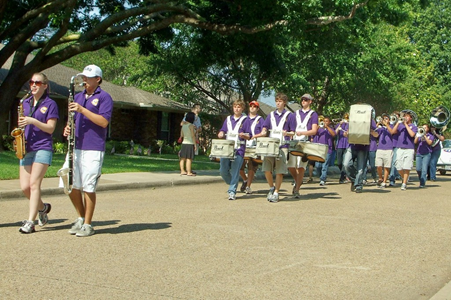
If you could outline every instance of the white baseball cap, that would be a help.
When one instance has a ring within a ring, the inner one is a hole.
[[[85,67],[82,73],[77,74],[77,76],[85,76],[89,78],[94,77],[102,77],[102,71],[98,66],[94,65],[89,65]]]

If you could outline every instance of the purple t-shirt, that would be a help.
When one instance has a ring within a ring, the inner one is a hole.
[[[239,118],[237,119],[232,115],[230,117],[232,129],[230,130],[234,130],[238,122],[242,119],[243,119],[238,130],[238,133],[242,133],[245,132],[244,129],[244,124],[245,126],[247,116],[243,115]],[[242,156],[243,158],[245,150],[245,145],[243,142],[236,151],[236,155]],[[228,121],[229,117],[227,117],[223,124],[222,128],[219,130],[222,131],[226,134],[228,133]],[[237,138],[241,141],[245,140],[241,138]]]
[[[52,144],[53,146],[52,135],[43,131],[37,127],[33,125],[28,125],[25,127],[26,151],[28,152],[42,150],[46,150],[53,151]],[[43,123],[47,123],[48,119],[59,119],[58,108],[56,102],[47,95],[43,95],[39,102],[37,107],[31,116],[32,117]],[[23,108],[25,116],[29,116],[32,111],[31,104],[33,100],[33,96],[23,101]]]
[[[76,112],[74,116],[75,120],[75,149],[88,150],[105,151],[105,142],[106,140],[108,127],[104,128],[95,124],[82,114]],[[102,116],[109,122],[110,122],[113,109],[113,100],[109,94],[101,89],[99,85],[92,96],[86,99],[86,90],[74,96],[74,101],[94,113]]]
[[[400,123],[398,126],[397,130],[399,134],[397,144],[397,148],[406,149],[415,149],[414,141],[415,137],[411,137],[408,132],[404,124]],[[418,127],[413,124],[409,124],[409,126],[416,135],[418,129],[416,128]]]
[[[381,150],[393,150],[393,143],[392,136],[386,127],[383,126],[378,129],[379,137],[378,149]]]
[[[267,117],[263,123],[262,128],[266,128],[268,130],[273,129],[272,126],[271,119],[271,115],[274,115],[275,119],[276,126],[278,126],[280,123],[283,117],[287,111],[285,108],[280,115],[277,111],[277,110],[270,113]],[[294,115],[291,113],[289,113],[282,127],[282,130],[289,131],[290,131],[290,125],[291,119]],[[289,142],[290,138],[290,137],[285,135],[284,140]],[[279,147],[281,148],[288,148],[288,144],[284,144]]]
[[[372,150],[373,152],[377,150],[377,138],[370,134],[370,142],[369,149],[370,153]]]
[[[314,142],[317,143],[321,144],[328,145],[328,153],[331,154],[333,149],[333,137],[330,135],[329,131],[325,128],[318,128],[317,134],[315,137]]]
[[[428,145],[426,141],[422,139],[419,139],[419,141],[417,149],[417,154],[419,154],[424,155],[432,152],[432,147],[429,145]],[[425,134],[427,135],[428,139],[433,141],[434,140],[434,136],[430,133]]]
[[[344,149],[348,148],[348,138],[344,136],[344,132],[348,130],[349,126],[350,125],[346,122],[343,122],[341,125],[342,131],[340,129],[336,135],[337,139],[336,149]],[[340,124],[337,124],[335,128],[335,131],[340,125]]]

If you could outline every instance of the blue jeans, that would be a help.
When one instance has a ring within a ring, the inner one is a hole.
[[[399,148],[394,148],[393,151],[392,162],[390,171],[389,178],[390,183],[394,183],[396,179],[396,177],[400,176],[399,172],[397,170],[395,165],[397,157],[397,149]]]
[[[426,182],[427,178],[427,172],[429,164],[431,158],[431,154],[429,153],[427,154],[417,154],[416,157],[416,169],[420,182],[420,186],[424,186]]]
[[[220,158],[220,174],[223,179],[229,186],[228,192],[236,193],[237,188],[240,176],[239,173],[244,159],[242,156],[236,155],[234,160],[227,158]]]
[[[356,150],[352,151],[349,147],[345,153],[343,164],[347,175],[355,185],[356,189],[362,189],[363,185],[363,173],[366,166],[367,162],[368,151]]]
[[[326,157],[326,159],[324,163],[322,163],[316,162],[317,173],[320,174],[320,180],[322,181],[326,181],[327,177],[328,168],[331,160],[333,156],[332,153],[328,153]]]
[[[347,149],[342,148],[338,148],[336,151],[337,161],[337,165],[340,170],[340,181],[344,180],[346,175],[345,171],[343,167],[343,162],[344,156],[346,152]]]
[[[368,155],[368,159],[369,165],[371,169],[371,173],[373,180],[377,180],[378,176],[377,175],[375,163],[376,153],[376,151],[369,151]],[[364,174],[364,180],[367,180],[367,167],[365,167]]]
[[[436,180],[437,164],[438,161],[441,153],[441,150],[439,150],[431,153],[431,155],[429,167],[428,173],[430,178],[430,180]]]

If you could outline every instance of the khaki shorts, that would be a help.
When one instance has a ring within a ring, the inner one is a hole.
[[[393,155],[393,150],[378,150],[376,151],[375,166],[377,167],[381,167],[390,168],[391,166],[392,159]]]
[[[302,157],[289,154],[288,157],[287,167],[290,168],[302,168],[306,169],[306,168],[308,164],[308,160],[304,162],[302,161]]]
[[[396,160],[395,165],[397,170],[410,170],[413,168],[414,154],[414,149],[407,149],[399,148],[397,149]]]
[[[262,171],[265,172],[273,172],[276,174],[285,174],[288,172],[287,167],[287,158],[288,150],[287,148],[283,148],[279,150],[279,158],[265,156],[263,162],[262,167]]]

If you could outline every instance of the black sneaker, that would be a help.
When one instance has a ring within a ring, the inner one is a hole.
[[[356,189],[354,182],[351,182],[351,192],[354,192]]]
[[[247,185],[247,181],[243,181],[242,186],[241,184],[240,190],[241,192],[245,192]]]

